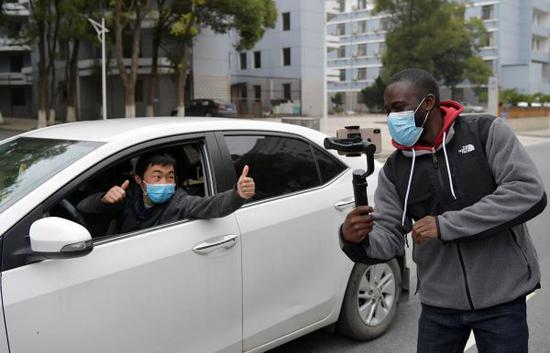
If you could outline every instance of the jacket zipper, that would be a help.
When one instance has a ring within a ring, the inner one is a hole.
[[[471,310],[475,310],[472,300],[469,287],[467,275],[462,254],[460,247],[460,243],[457,243],[457,249],[464,277],[464,283],[467,294],[468,301],[470,306]]]
[[[526,264],[528,272],[528,279],[526,280],[530,280],[532,275],[531,268],[530,264],[525,253],[521,247],[518,240],[515,232],[511,229],[510,228],[510,232],[511,234],[515,244],[518,248]]]
[[[464,278],[464,283],[467,294],[468,301],[471,309],[474,310],[474,306],[472,300],[468,282],[467,275],[461,250],[460,248],[460,244],[457,244],[457,249],[462,270]],[[441,172],[436,154],[435,148],[432,148],[432,158],[434,169],[436,170],[439,182],[439,190],[443,190],[444,183],[442,177]]]

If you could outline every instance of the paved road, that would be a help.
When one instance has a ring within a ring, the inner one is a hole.
[[[385,352],[416,353],[417,319],[419,315],[420,304],[417,296],[411,296],[408,301],[400,303],[397,320],[387,334],[371,342],[360,343],[341,337],[326,330],[318,331],[270,351],[270,353],[354,353]],[[549,333],[550,319],[550,207],[546,207],[545,212],[529,223],[529,228],[537,248],[542,272],[541,288],[528,300],[528,319],[530,330],[530,352],[537,353],[550,353],[550,337]],[[528,151],[535,162],[545,183],[546,189],[550,191],[550,164],[547,159],[550,152],[550,139],[549,142],[539,143],[527,146]],[[473,340],[466,353],[477,353]]]

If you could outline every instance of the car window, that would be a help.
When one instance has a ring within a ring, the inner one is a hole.
[[[334,178],[348,168],[340,161],[336,158],[326,152],[316,147],[313,148],[314,152],[315,158],[318,164],[323,184],[328,182]]]
[[[101,143],[82,141],[22,137],[0,144],[0,195],[0,213],[43,183],[77,160],[99,147]]]
[[[84,225],[94,237],[110,236],[129,232],[178,221],[177,219],[163,217],[163,211],[159,208],[148,212],[144,207],[142,186],[135,181],[136,167],[139,158],[146,154],[155,154],[168,155],[174,158],[176,162],[174,167],[176,187],[184,190],[187,194],[195,196],[211,195],[210,189],[205,177],[205,167],[204,146],[202,142],[194,142],[179,145],[159,148],[136,153],[114,164],[100,170],[71,191],[59,202],[45,212],[45,216],[51,216],[62,217]],[[121,186],[128,180],[125,201],[132,200],[131,204],[124,204],[126,209],[135,209],[137,218],[137,228],[129,229],[126,222],[134,213],[128,213],[122,209],[105,208],[100,202],[104,194],[114,186]]]
[[[298,139],[278,136],[258,136],[243,135],[239,136],[226,136],[226,141],[237,176],[241,174],[244,165],[249,165],[250,169],[249,175],[254,178],[256,186],[256,194],[251,201],[279,196],[319,186],[321,182],[310,144]]]

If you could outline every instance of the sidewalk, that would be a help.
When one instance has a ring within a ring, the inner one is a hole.
[[[15,118],[3,117],[3,124],[0,124],[0,130],[4,130],[13,131],[23,132],[31,130],[37,128],[37,120],[33,119]]]

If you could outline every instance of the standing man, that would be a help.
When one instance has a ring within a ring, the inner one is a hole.
[[[427,71],[407,68],[390,79],[384,93],[384,100],[389,130],[396,148],[380,172],[375,198],[376,211],[367,206],[356,208],[348,214],[341,230],[342,246],[347,255],[356,262],[386,261],[404,255],[405,235],[412,231],[413,245],[413,258],[417,265],[418,282],[422,311],[419,321],[417,353],[462,352],[473,329],[479,353],[499,352],[520,353],[529,351],[525,296],[540,287],[540,274],[536,251],[524,223],[542,212],[547,202],[543,184],[532,161],[511,130],[502,119],[486,115],[461,116],[464,107],[453,101],[440,101],[437,82]]]

